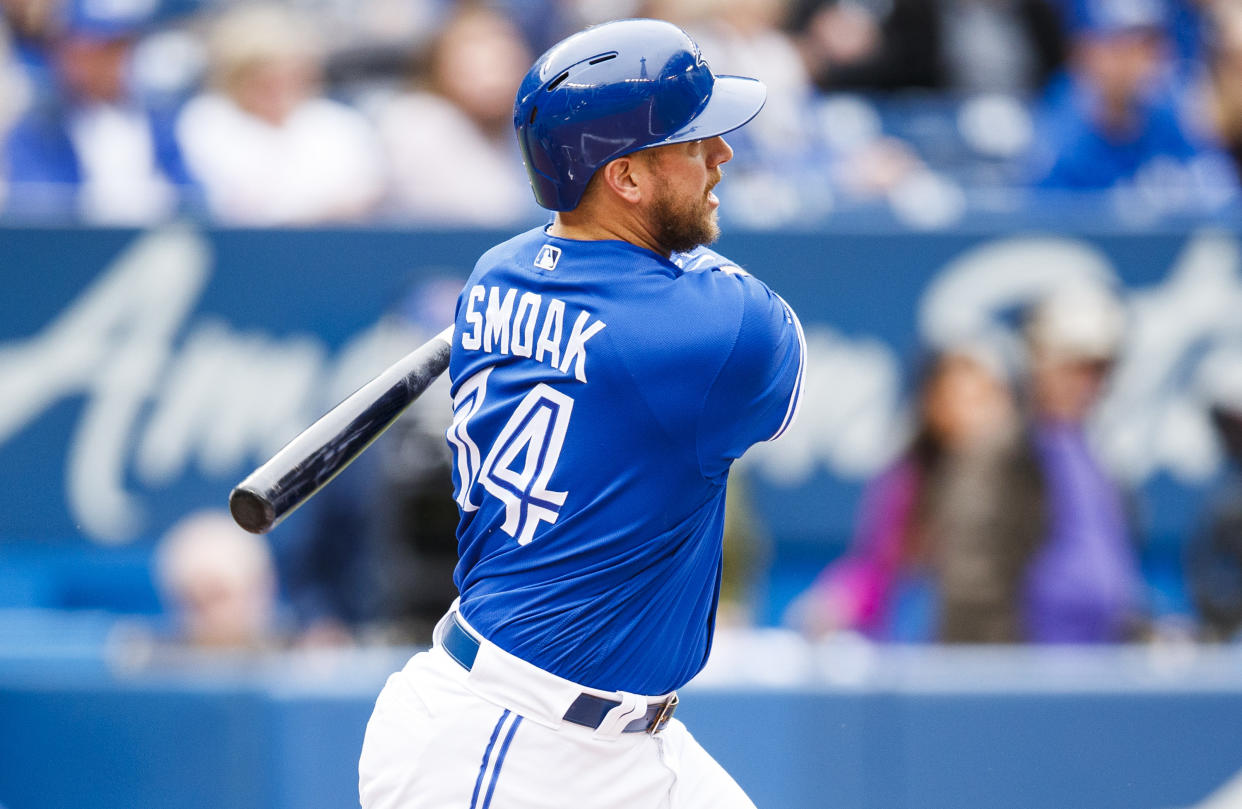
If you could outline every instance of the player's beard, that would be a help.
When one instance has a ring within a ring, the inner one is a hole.
[[[683,252],[714,242],[720,234],[716,210],[708,200],[708,194],[714,186],[714,182],[696,199],[690,202],[679,199],[670,185],[664,184],[653,201],[651,212],[653,229],[660,245],[671,253]]]

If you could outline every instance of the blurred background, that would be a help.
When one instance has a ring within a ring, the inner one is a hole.
[[[443,379],[351,468],[266,538],[236,530],[225,512],[230,487],[332,404],[451,321],[456,293],[483,249],[548,217],[534,205],[512,134],[512,95],[534,56],[583,25],[622,16],[658,16],[690,30],[715,72],[759,76],[770,88],[762,116],[728,138],[736,153],[721,186],[722,252],[766,281],[800,312],[809,345],[805,404],[789,436],[751,451],[731,476],[720,625],[713,659],[678,711],[762,807],[1242,808],[1242,3],[1238,0],[312,0],[265,4],[207,0],[0,0],[0,807],[343,807],[356,805],[356,760],[367,715],[385,677],[421,645],[453,596],[455,514],[444,434],[450,408]]]

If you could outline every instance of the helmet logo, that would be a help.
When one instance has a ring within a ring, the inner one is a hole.
[[[534,266],[538,268],[550,271],[555,270],[561,254],[561,249],[549,244],[545,244],[541,248],[534,262]]]

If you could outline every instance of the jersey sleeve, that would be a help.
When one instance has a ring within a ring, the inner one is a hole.
[[[802,395],[805,360],[805,340],[801,325],[791,307],[763,283],[735,267],[728,266],[713,272],[726,273],[729,282],[740,286],[740,322],[732,346],[708,392],[701,420],[698,441],[699,460],[705,477],[716,478],[726,473],[731,463],[757,442],[776,439],[786,431],[795,418]]]

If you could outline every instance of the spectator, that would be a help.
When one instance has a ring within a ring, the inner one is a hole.
[[[1065,41],[1062,18],[1057,9],[1046,0],[938,0],[939,62],[942,73],[941,86],[946,89],[971,92],[1001,92],[1023,96],[1030,95],[1042,89],[1065,64]]]
[[[28,87],[13,56],[8,30],[0,20],[0,142],[3,142],[11,125],[24,109]],[[7,195],[6,167],[0,160],[0,210],[4,210],[4,202]]]
[[[925,0],[898,0],[883,4],[858,3],[845,0],[802,0],[791,19],[793,30],[801,32],[800,46],[810,74],[821,89],[829,91],[850,90],[884,91],[936,87],[940,80],[934,38],[927,36],[936,26],[935,7]]]
[[[1192,596],[1201,621],[1203,637],[1216,641],[1242,639],[1242,514],[1242,407],[1236,402],[1219,402],[1213,406],[1211,415],[1225,452],[1226,472],[1213,497],[1200,529],[1190,544],[1187,562],[1187,572]]]
[[[453,575],[457,560],[456,530],[457,510],[453,499],[450,461],[444,439],[444,425],[429,417],[425,407],[403,415],[385,434],[309,504],[303,532],[284,535],[278,548],[279,569],[301,636],[312,641],[366,637],[399,644],[429,644],[434,625],[457,596]]]
[[[86,221],[114,224],[139,224],[169,217],[178,203],[177,187],[189,183],[173,135],[170,111],[148,108],[136,97],[130,84],[128,70],[134,47],[147,25],[152,8],[71,0],[65,25],[51,45],[50,60],[57,83],[56,92],[40,95],[14,128],[6,141],[5,156],[11,188],[9,210],[23,215],[65,217],[80,216]]]
[[[1121,494],[1089,445],[1085,427],[1119,350],[1125,326],[1125,312],[1110,292],[1095,286],[1080,285],[1056,291],[1034,307],[1025,326],[1029,357],[1030,427],[1045,486],[1048,532],[1026,576],[1026,625],[1031,641],[1056,643],[1122,641],[1133,634],[1138,616],[1141,583],[1135,552],[1127,526]]]
[[[618,16],[623,16],[615,3],[599,4],[575,0],[489,0],[488,6],[500,12],[519,28],[530,50],[536,53],[542,53],[570,34],[588,25],[601,23]],[[632,16],[653,16],[639,13]]]
[[[173,526],[160,541],[155,556],[155,572],[158,586],[176,623],[179,640],[194,646],[213,649],[258,649],[269,645],[275,637],[276,581],[270,550],[264,540],[237,527],[229,515],[222,511],[205,511],[187,516]]]
[[[802,0],[792,21],[808,68],[820,89],[886,91],[916,88],[1025,93],[1042,87],[1063,62],[1063,38],[1060,14],[1047,0],[896,0],[886,4],[850,2],[843,0]]]
[[[1212,14],[1215,32],[1210,55],[1208,98],[1208,116],[1212,129],[1231,158],[1236,175],[1242,180],[1242,6],[1235,3],[1225,2],[1214,5]]]
[[[929,413],[944,444],[943,456],[925,480],[920,517],[928,540],[939,596],[938,639],[947,643],[1014,643],[1029,638],[1022,616],[1024,574],[1043,538],[1046,512],[1042,478],[998,358],[980,349],[948,357],[944,379],[930,391]]]
[[[304,522],[305,532],[294,536],[286,534],[279,554],[281,573],[302,636],[313,640],[362,636],[399,644],[430,644],[433,627],[457,596],[453,575],[457,561],[456,524],[458,513],[453,499],[450,460],[444,438],[445,425],[425,408],[416,408],[399,419],[385,434],[308,505],[310,518]]]
[[[1216,208],[1233,198],[1237,189],[1221,155],[1197,142],[1180,120],[1167,78],[1169,66],[1164,7],[1158,0],[1085,0],[1073,38],[1070,84],[1050,94],[1042,134],[1035,139],[1034,176],[1041,188],[1120,192],[1124,201],[1139,201],[1158,209]]]
[[[752,226],[766,227],[818,219],[830,202],[828,198],[838,187],[826,154],[821,154],[811,104],[814,89],[792,38],[782,27],[788,12],[789,0],[727,0],[710,4],[650,3],[647,11],[657,17],[672,18],[692,34],[715,73],[753,76],[763,81],[769,90],[763,114],[746,127],[730,134],[729,142],[735,153],[728,170],[736,173],[722,199],[722,214]]]
[[[212,90],[190,101],[177,122],[177,134],[191,172],[203,185],[211,214],[222,222],[261,226],[360,221],[372,211],[381,196],[383,175],[374,135],[362,114],[320,95],[320,47],[314,29],[302,18],[284,7],[262,5],[234,8],[225,12],[215,25],[208,44]]]
[[[813,86],[791,38],[782,28],[788,9],[788,0],[725,0],[711,5],[709,13],[704,12],[697,21],[688,22],[688,28],[717,73],[756,76],[768,87],[768,97],[762,117],[756,119],[749,138],[755,140],[754,150],[760,154],[776,150],[782,153],[805,151],[807,135],[804,119]],[[731,142],[737,148],[747,130],[738,130]],[[745,157],[740,152],[734,159],[740,162]]]
[[[982,345],[947,350],[932,362],[919,396],[919,424],[913,441],[898,461],[867,487],[858,521],[858,532],[848,556],[828,567],[795,605],[792,616],[811,636],[838,629],[853,629],[880,640],[942,640],[952,642],[1003,642],[1023,639],[1021,612],[1022,575],[1041,534],[1042,495],[1038,471],[1027,445],[1021,440],[1016,406],[998,357]]]
[[[1157,12],[1173,58],[1177,64],[1173,66],[1175,72],[1184,73],[1194,70],[1196,64],[1201,65],[1206,61],[1204,51],[1210,32],[1210,14],[1219,7],[1230,5],[1234,0],[1159,0]],[[1092,7],[1101,0],[1051,0],[1058,6],[1068,30],[1076,30],[1089,23],[1092,15],[1097,13]],[[1153,4],[1150,0],[1104,0],[1114,5],[1113,14],[1149,15]]]
[[[60,3],[43,0],[0,0],[0,27],[7,29],[17,63],[33,87],[35,94],[56,92],[51,61],[51,55],[57,34],[64,22]]]
[[[531,59],[520,33],[506,18],[483,7],[468,7],[450,20],[430,48],[425,86],[395,98],[378,114],[378,128],[392,176],[391,193],[393,207],[399,217],[424,224],[498,226],[543,218],[534,205],[512,133],[513,105],[518,83]]]

